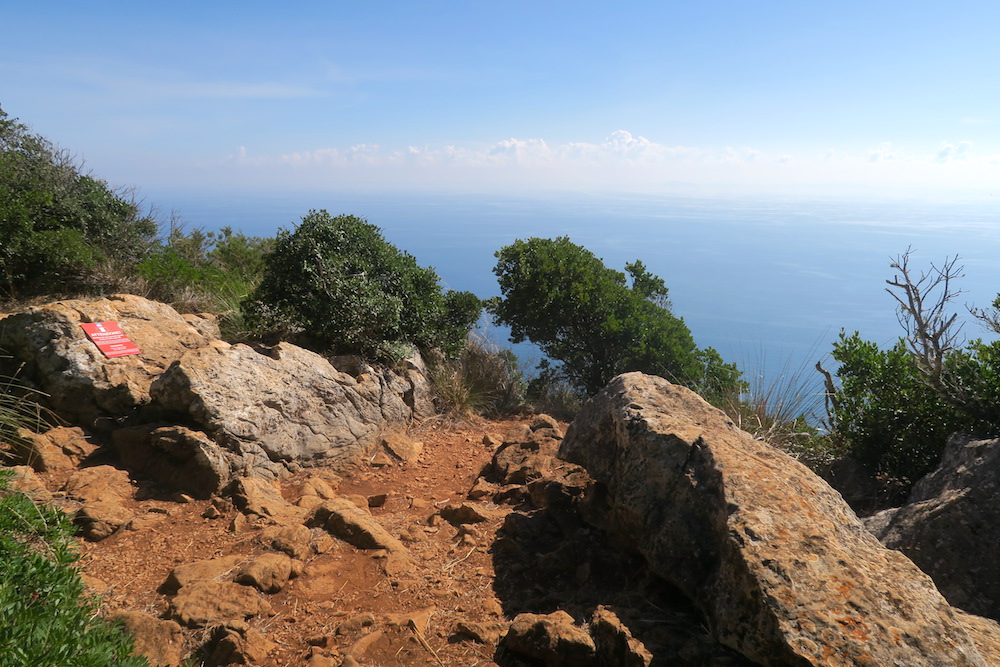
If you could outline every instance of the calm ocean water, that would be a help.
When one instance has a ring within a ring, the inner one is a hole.
[[[499,293],[492,271],[495,251],[518,238],[568,236],[617,269],[638,258],[667,282],[675,313],[683,317],[701,346],[712,346],[751,375],[777,376],[824,358],[841,329],[856,331],[881,344],[890,344],[901,335],[892,299],[885,291],[885,280],[891,277],[890,259],[913,247],[912,266],[923,269],[957,254],[965,268],[960,303],[988,306],[1000,289],[1000,208],[991,204],[931,204],[903,201],[786,200],[560,194],[529,197],[505,197],[500,195],[269,193],[146,191],[147,199],[163,210],[174,209],[187,224],[213,230],[225,225],[256,235],[272,235],[280,228],[290,229],[310,208],[360,215],[380,227],[389,241],[414,255],[420,264],[435,267],[446,286],[488,297]],[[964,333],[973,338],[986,335],[970,317]],[[537,352],[519,346],[519,354],[537,361]],[[503,331],[489,332],[503,342]]]

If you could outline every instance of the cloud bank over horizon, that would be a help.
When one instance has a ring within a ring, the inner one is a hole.
[[[883,189],[899,195],[934,192],[943,196],[958,194],[988,196],[1000,173],[1000,155],[978,153],[971,141],[938,141],[917,150],[882,141],[866,150],[848,151],[831,149],[817,154],[767,151],[750,146],[705,147],[657,142],[620,128],[600,141],[551,142],[541,137],[512,137],[479,145],[412,145],[393,147],[370,143],[275,153],[257,152],[250,146],[239,146],[217,166],[242,182],[307,187],[375,185],[403,189],[437,186],[441,190],[485,190],[514,188],[527,190],[599,188],[606,191],[658,192],[684,186],[736,191],[759,188],[772,193],[861,194]]]

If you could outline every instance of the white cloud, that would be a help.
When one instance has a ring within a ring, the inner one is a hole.
[[[870,150],[866,155],[866,159],[870,162],[876,163],[896,160],[900,157],[895,151],[890,142],[882,142],[876,147]]]
[[[780,151],[772,152],[751,146],[698,147],[660,143],[626,130],[615,130],[602,140],[555,143],[539,137],[511,137],[483,145],[412,145],[393,149],[369,142],[346,147],[329,147],[277,155],[258,155],[241,146],[226,161],[241,168],[241,178],[268,177],[270,182],[286,181],[304,186],[344,185],[352,183],[384,187],[444,187],[488,189],[600,188],[605,190],[658,191],[673,184],[690,184],[701,187],[791,188],[812,187],[827,192],[851,189],[923,193],[929,188],[993,189],[1000,176],[1000,154],[976,155],[970,142],[942,143],[935,149],[916,150],[884,141],[864,151],[833,149],[814,154]]]
[[[964,141],[954,144],[944,141],[937,152],[934,160],[939,163],[946,163],[966,159],[972,142]]]

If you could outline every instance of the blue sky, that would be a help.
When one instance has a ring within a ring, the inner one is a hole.
[[[205,188],[406,190],[528,192],[543,189],[627,191],[861,195],[878,197],[993,198],[1000,175],[1000,4],[993,2],[585,2],[289,2],[58,2],[6,0],[0,54],[0,107],[82,158],[95,173],[116,185]]]

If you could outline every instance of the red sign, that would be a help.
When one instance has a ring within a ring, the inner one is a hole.
[[[94,342],[106,357],[111,358],[138,354],[142,351],[124,334],[116,322],[97,322],[81,324],[88,337]]]

